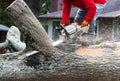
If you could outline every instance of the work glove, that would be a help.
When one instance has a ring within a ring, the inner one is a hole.
[[[73,25],[77,27],[78,25],[78,23],[76,22],[70,24]]]
[[[81,27],[86,27],[87,26],[89,22],[88,22],[85,20],[84,20],[81,25]]]

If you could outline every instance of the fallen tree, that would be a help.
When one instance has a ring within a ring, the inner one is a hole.
[[[69,53],[55,49],[52,45],[52,41],[50,40],[42,26],[33,14],[27,5],[23,0],[15,0],[6,10],[10,17],[15,23],[15,25],[19,28],[22,33],[22,40],[25,41],[26,45],[27,45],[26,50],[9,54],[0,55],[0,80],[3,81],[119,81],[120,79],[120,61],[119,63],[120,58],[117,54],[113,54],[111,50],[113,47],[104,47],[103,45],[103,48],[108,49],[110,52],[108,55],[106,51],[105,50],[105,54],[100,57],[95,57],[78,55],[73,52],[69,52]],[[26,56],[26,54],[32,53],[30,52],[34,50],[37,50],[36,54],[34,54],[30,56]],[[113,45],[115,46],[114,49],[117,49],[117,45]]]

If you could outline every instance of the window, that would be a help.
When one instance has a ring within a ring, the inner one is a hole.
[[[61,21],[53,21],[53,35],[52,33],[53,37],[52,38],[54,41],[59,39],[59,33],[56,29],[56,26],[59,26],[60,22]]]

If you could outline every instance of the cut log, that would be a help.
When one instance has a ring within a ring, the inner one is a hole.
[[[36,50],[41,51],[43,54],[48,56],[49,54],[49,56],[53,54],[53,48],[52,41],[48,36],[44,29],[38,20],[34,15],[27,5],[23,0],[15,0],[6,10],[10,17],[14,22],[16,25],[20,30],[22,34],[22,39],[26,42],[27,46],[28,46],[33,49]]]
[[[107,48],[104,48],[104,54],[101,56],[97,57],[87,56],[83,56],[77,55],[74,53],[68,53],[60,52],[58,51],[54,56],[50,57],[45,57],[39,54],[36,54],[32,56],[29,58],[25,58],[25,56],[24,55],[17,57],[14,55],[0,56],[0,80],[5,81],[119,81],[120,79],[120,59],[119,55],[115,54],[112,49],[114,48],[105,47]],[[116,46],[113,50],[117,50]],[[5,59],[2,59],[3,58]]]

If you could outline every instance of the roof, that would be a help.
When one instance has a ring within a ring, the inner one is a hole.
[[[116,11],[106,13],[102,13],[99,17],[100,18],[112,18],[119,17],[120,15],[120,10]]]
[[[60,19],[62,16],[62,10],[61,10],[59,11],[58,11],[46,14],[42,15],[39,16],[39,19],[47,18],[48,19]],[[74,18],[76,14],[78,9],[76,8],[72,8],[71,11],[70,18]]]
[[[106,13],[107,13],[120,10],[120,0],[107,0],[107,3],[105,8],[103,12]]]
[[[7,26],[0,24],[0,31],[8,31],[9,28]]]
[[[120,14],[120,0],[107,0],[107,3],[105,8],[102,13],[99,17],[106,18],[111,18],[118,17]],[[61,18],[62,11],[57,11],[55,12],[50,13],[43,15],[39,16],[39,19],[44,19],[42,18],[46,19],[44,18],[49,19],[57,19]],[[77,9],[79,8],[72,8],[70,16],[70,18],[74,18],[77,12]]]

